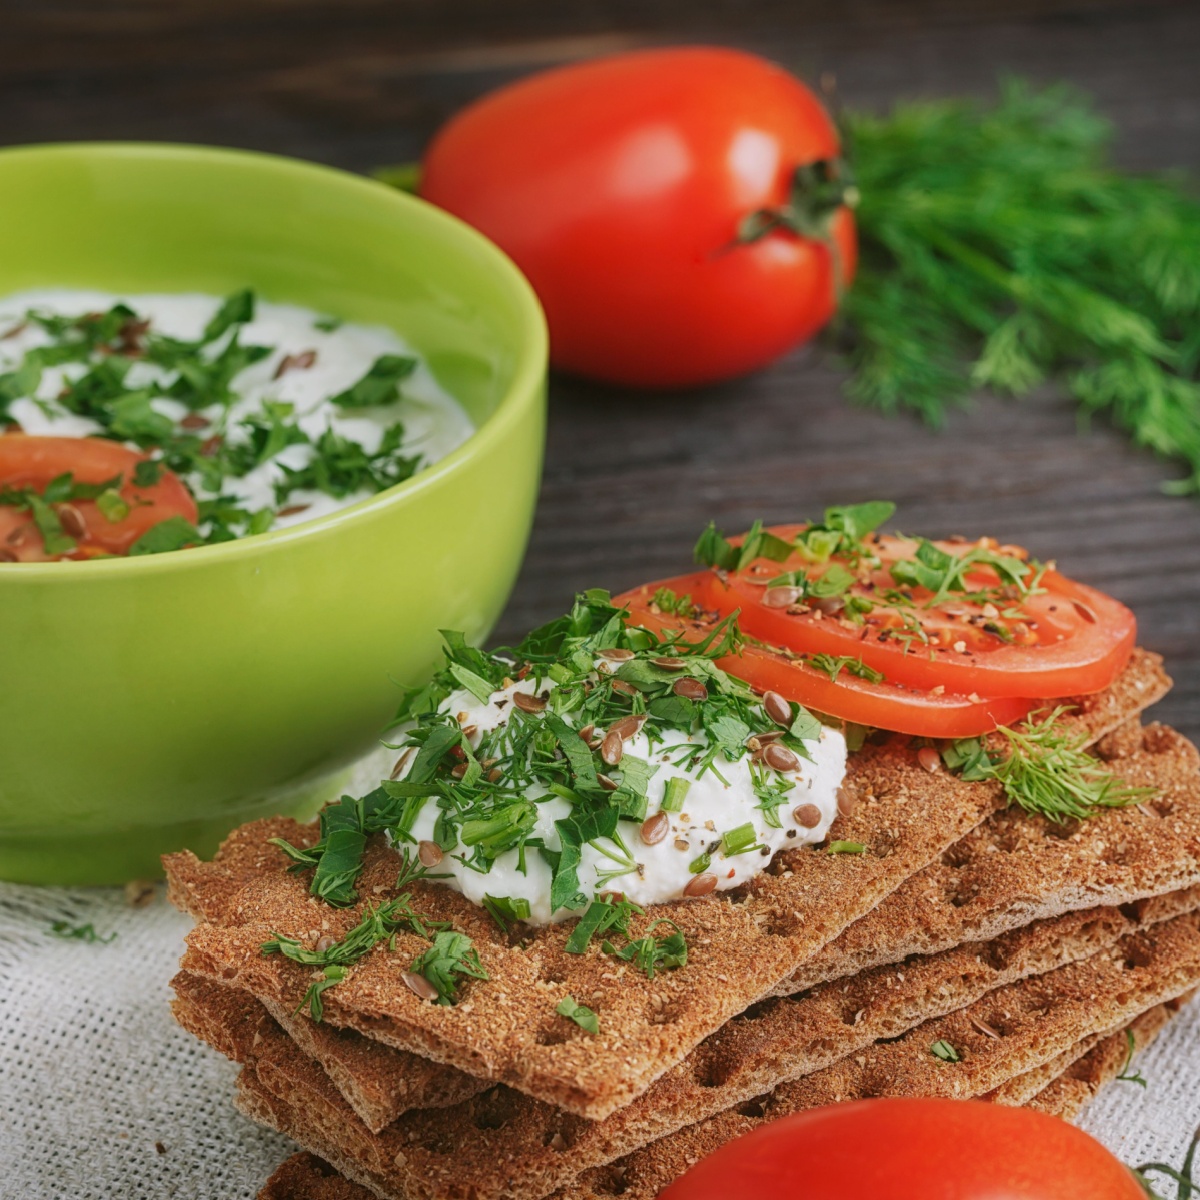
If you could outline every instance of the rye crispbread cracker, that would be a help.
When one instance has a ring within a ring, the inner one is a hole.
[[[806,849],[780,854],[768,870],[734,893],[656,906],[653,916],[675,919],[688,938],[690,967],[651,979],[592,950],[580,957],[563,952],[567,930],[557,925],[532,932],[514,947],[484,912],[448,888],[417,884],[417,901],[432,918],[449,920],[474,939],[491,980],[465,984],[465,1001],[450,1008],[420,1002],[397,977],[426,944],[411,934],[399,933],[394,954],[375,948],[326,999],[327,1020],[480,1077],[500,1081],[579,1115],[600,1119],[632,1100],[711,1032],[771,990],[780,980],[1001,804],[999,788],[922,770],[911,747],[895,741],[852,755],[845,787],[858,806],[835,824],[834,837],[867,845],[867,854],[832,855]],[[276,956],[264,958],[259,947],[276,931],[301,937],[338,936],[359,920],[362,907],[335,911],[307,894],[305,879],[284,871],[286,859],[267,839],[276,834],[304,846],[315,841],[316,829],[280,819],[251,824],[231,835],[211,865],[186,852],[165,858],[174,903],[205,922],[190,936],[186,969],[233,980],[267,1002],[294,1009],[315,973]],[[1169,685],[1157,657],[1139,651],[1108,692],[1078,701],[1077,728],[1094,742],[1158,697]],[[399,857],[377,837],[368,851],[359,889],[364,900],[384,900],[392,893]],[[588,1036],[554,1011],[566,994],[602,1013],[600,1036]]]
[[[286,1159],[272,1174],[257,1195],[257,1200],[376,1200],[375,1193],[345,1178],[323,1160],[307,1152],[299,1152]]]
[[[1039,1068],[1014,1077],[982,1098],[997,1103],[1028,1106],[1069,1120],[1074,1119],[1087,1102],[1105,1085],[1122,1072],[1129,1055],[1128,1033],[1133,1035],[1133,1053],[1142,1052],[1180,1009],[1183,998],[1156,1006],[1136,1018],[1122,1030],[1106,1036],[1093,1035]],[[257,1200],[376,1200],[376,1193],[339,1175],[333,1167],[315,1155],[305,1151],[292,1155],[274,1171],[258,1194]]]
[[[769,1120],[821,1104],[886,1095],[978,1096],[1061,1054],[1092,1033],[1116,1030],[1141,1013],[1200,984],[1200,914],[1190,914],[1122,940],[1114,949],[1050,973],[999,989],[965,1010],[926,1023],[895,1041],[877,1044],[829,1068],[660,1139],[607,1166],[589,1170],[554,1195],[556,1200],[597,1200],[619,1194],[631,1200],[649,1200],[689,1166],[730,1139]],[[360,1125],[326,1077],[280,1034],[275,1044],[239,1076],[237,1103],[244,1112],[288,1135],[348,1176],[386,1197],[413,1200],[427,1193],[407,1187],[395,1157],[407,1151],[386,1133],[372,1136]],[[489,1189],[475,1191],[476,1200],[507,1195],[507,1165],[499,1163]],[[963,1060],[949,1063],[931,1054],[930,1047],[942,1039],[952,1045]],[[452,1139],[431,1140],[428,1147],[453,1159],[458,1150]],[[992,1027],[1001,1037],[981,1033],[978,1023]]]
[[[1009,1106],[1045,1106],[1033,1102],[1057,1081],[1063,1080],[1066,1094],[1077,1090],[1074,1085],[1089,1079],[1096,1083],[1092,1093],[1104,1082],[1117,1076],[1133,1057],[1150,1043],[1177,1012],[1195,996],[1194,991],[1157,1006],[1140,1015],[1123,1029],[1110,1034],[1094,1034],[1082,1040],[1069,1050],[1035,1069],[1013,1078],[981,1099]],[[1099,1065],[1107,1071],[1111,1064],[1113,1072],[1101,1078],[1096,1072]]]
[[[506,1142],[498,1153],[514,1152],[536,1172],[538,1158],[549,1159],[548,1169],[564,1172],[567,1159],[591,1152],[594,1145],[607,1146],[610,1157],[620,1152],[621,1127],[632,1128],[648,1110],[660,1136],[675,1124],[693,1120],[823,1066],[880,1036],[893,1036],[920,1019],[965,1005],[987,988],[1082,957],[1134,929],[1136,923],[1147,925],[1197,907],[1196,888],[1124,905],[1124,914],[1112,909],[1086,910],[1067,922],[1047,920],[1022,931],[1017,941],[1002,936],[990,945],[964,946],[906,967],[900,988],[892,971],[866,972],[845,986],[835,1014],[824,999],[768,1016],[760,1011],[751,1053],[747,1054],[726,1025],[636,1101],[572,1141],[572,1153],[548,1156],[536,1130],[545,1125],[547,1138],[560,1127],[561,1113],[535,1101],[513,1101],[515,1123],[528,1134],[522,1147]],[[1036,902],[1044,908],[1067,907],[1056,890],[1072,861],[1083,871],[1095,866],[1087,849],[1118,834],[1125,818],[1111,813],[1097,818],[1090,839],[1047,836],[1055,870],[1020,874],[1024,886],[1040,884],[1048,890],[1037,897],[1017,890],[1004,899],[1011,906]],[[1120,731],[1121,752],[1139,761],[1122,764],[1122,772],[1168,790],[1178,774],[1193,775],[1193,754],[1186,742],[1152,733],[1147,750],[1140,727]],[[390,1072],[368,1052],[358,1054],[331,1077],[368,1127],[376,1132],[389,1122],[362,1108],[361,1092],[386,1092]],[[1157,875],[1172,869],[1185,879],[1200,868],[1189,848],[1163,845],[1163,862],[1153,868]],[[1200,811],[1200,777],[1192,777],[1191,795],[1175,804],[1176,814],[1187,804]],[[464,1146],[478,1138],[468,1107],[464,1111]],[[850,1027],[842,1018],[843,1012],[861,1010],[865,1019]],[[355,1035],[339,1030],[334,1047],[349,1048]],[[342,1075],[357,1073],[358,1091],[343,1085]],[[321,1029],[301,1017],[290,1020],[302,1030]],[[1116,899],[1135,900],[1137,891],[1117,892]],[[930,1005],[925,994],[941,993],[938,1006]],[[871,999],[886,985],[884,1005]],[[485,1147],[481,1158],[490,1167],[493,1152]],[[1033,948],[1038,928],[1045,953]],[[894,904],[889,897],[868,920]],[[991,901],[997,908],[1002,897],[993,890]],[[976,967],[959,966],[969,954]],[[468,1079],[449,1068],[441,1068],[459,1080]],[[719,1073],[723,1086],[711,1086]]]
[[[276,1005],[263,1005],[239,990],[179,971],[171,984],[176,993],[171,1009],[182,1027],[238,1063],[250,1057],[272,1019],[299,1048],[320,1065],[362,1121],[374,1132],[383,1129],[405,1111],[416,1108],[430,1109],[457,1103],[491,1085],[484,1081],[350,1032],[314,1022]]]
[[[584,1173],[572,1186],[555,1193],[554,1200],[606,1200],[617,1193],[629,1200],[649,1200],[692,1164],[732,1138],[760,1124],[816,1105],[875,1096],[935,1095],[962,1098],[981,1095],[1063,1053],[1092,1033],[1116,1031],[1142,1013],[1200,985],[1200,914],[1188,914],[1134,936],[1092,959],[997,990],[963,1011],[923,1024],[894,1043],[877,1045],[825,1071],[787,1085],[770,1094],[649,1145],[604,1168]],[[938,1040],[946,1040],[963,1057],[960,1063],[942,1062],[929,1049]],[[982,1033],[972,1021],[985,1023],[1002,1034],[998,1039]]]
[[[1123,1029],[1107,1036],[1093,1035],[1041,1067],[1017,1076],[981,1098],[998,1103],[1024,1105],[1071,1121],[1102,1087],[1121,1073],[1130,1055],[1127,1033],[1132,1034],[1134,1054],[1143,1051],[1179,1010],[1186,997],[1158,1005],[1137,1017]],[[333,1167],[315,1155],[305,1151],[292,1155],[274,1171],[258,1194],[257,1200],[376,1200],[376,1193],[339,1175]]]
[[[1057,825],[1014,808],[996,813],[946,850],[937,861],[909,878],[876,908],[829,943],[775,990],[781,994],[916,954],[928,954],[967,940],[987,940],[1010,928],[1066,910],[1117,903],[1185,888],[1200,882],[1200,760],[1194,747],[1178,733],[1156,723],[1143,729],[1131,722],[1112,736],[1115,744],[1100,743],[1117,773],[1130,784],[1155,788],[1156,797],[1138,806],[1108,811],[1084,822]]]
[[[630,1105],[600,1122],[589,1122],[507,1089],[440,1112],[410,1113],[388,1132],[404,1150],[399,1172],[409,1193],[445,1197],[486,1190],[500,1162],[508,1164],[506,1196],[535,1200],[579,1174],[696,1121],[771,1090],[782,1082],[820,1070],[882,1038],[893,1038],[929,1018],[962,1008],[999,986],[1085,958],[1143,928],[1200,905],[1200,888],[1145,905],[1140,920],[1113,907],[1069,914],[1008,933],[994,942],[969,944],[938,955],[829,984],[804,997],[765,1001],[728,1023]],[[254,1046],[246,1038],[246,1009],[267,1015],[249,995],[181,972],[173,984],[181,998],[175,1009],[182,1024],[239,1062],[254,1059]],[[205,1032],[213,1024],[240,1032],[240,1043],[231,1050]],[[422,1148],[433,1137],[457,1147],[452,1161]]]

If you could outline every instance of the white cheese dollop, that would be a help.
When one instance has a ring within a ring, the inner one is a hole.
[[[316,327],[322,314],[297,306],[258,301],[253,321],[239,327],[241,344],[273,346],[273,353],[236,375],[231,385],[237,399],[228,411],[229,428],[270,400],[292,403],[301,429],[315,440],[327,427],[361,444],[369,453],[378,450],[385,429],[400,420],[406,429],[401,452],[410,457],[420,454],[424,468],[450,453],[473,433],[473,426],[461,406],[440,387],[414,350],[395,333],[383,327],[345,323],[328,330]],[[27,351],[54,340],[35,322],[24,323],[26,311],[71,317],[107,310],[120,301],[151,322],[152,331],[185,340],[197,340],[221,303],[221,297],[193,293],[128,295],[80,289],[41,289],[12,294],[0,300],[0,374],[18,367]],[[102,432],[99,423],[66,410],[56,401],[64,386],[87,371],[81,363],[46,368],[35,397],[18,399],[9,406],[8,415],[30,435],[85,437]],[[392,405],[345,411],[328,401],[358,381],[381,354],[417,357],[417,370],[400,382],[401,399]],[[226,477],[221,491],[250,511],[275,506],[274,484],[283,478],[279,461],[295,469],[308,464],[314,449],[298,444],[240,478]],[[276,517],[273,529],[308,521],[369,497],[367,490],[339,498],[321,492],[295,490],[283,504],[304,510]],[[125,381],[131,387],[172,380],[175,374],[146,363],[135,363]],[[310,367],[290,369],[274,378],[284,358],[309,351],[317,356]],[[182,404],[165,397],[151,402],[153,408],[178,421],[187,411]],[[199,499],[206,495],[198,477],[186,479]],[[214,422],[222,413],[220,405],[199,411]]]
[[[664,730],[653,748],[644,731],[624,742],[624,753],[649,761],[657,770],[647,786],[647,819],[660,811],[668,781],[676,776],[691,780],[681,811],[668,813],[669,829],[664,839],[650,846],[641,837],[641,822],[620,820],[618,830],[636,865],[622,874],[600,881],[619,864],[591,844],[584,845],[578,874],[580,891],[590,899],[596,891],[614,891],[643,906],[679,899],[695,876],[688,868],[704,852],[712,853],[706,872],[717,876],[716,890],[732,889],[764,870],[779,850],[823,841],[837,813],[837,793],[846,773],[846,741],[840,732],[823,726],[819,740],[805,743],[813,761],[801,759],[799,770],[779,774],[795,785],[776,811],[780,828],[769,825],[753,789],[748,756],[732,763],[719,754],[712,769],[699,777],[667,760],[681,743],[707,744],[702,733],[691,737],[679,730]],[[530,907],[529,924],[542,925],[579,916],[579,909],[550,910],[551,869],[536,849],[526,849],[522,873],[517,849],[500,854],[485,874],[463,864],[473,850],[459,842],[435,868],[445,883],[480,905],[486,896],[526,899]],[[526,679],[492,693],[484,704],[466,689],[453,692],[439,708],[456,716],[463,728],[476,730],[468,739],[475,748],[484,733],[508,722],[514,692],[535,693],[535,682]],[[526,793],[537,804],[537,824],[531,836],[540,837],[551,850],[562,846],[554,822],[571,814],[571,804],[539,787]],[[755,850],[728,856],[721,854],[720,836],[747,823],[753,824]],[[410,832],[415,840],[432,840],[439,810],[435,798],[423,805]],[[815,825],[800,824],[793,813],[808,804],[820,811]],[[547,694],[554,682],[543,679],[538,694]],[[405,776],[412,763],[412,755],[401,772]]]

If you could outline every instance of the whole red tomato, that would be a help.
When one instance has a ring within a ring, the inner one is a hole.
[[[547,311],[553,362],[563,370],[628,385],[675,388],[732,377],[763,365],[811,336],[829,320],[855,269],[856,245],[836,128],[814,94],[790,74],[756,56],[727,49],[697,47],[635,52],[543,72],[500,90],[467,107],[437,134],[423,161],[420,195],[466,220],[500,245],[527,274]]]
[[[880,1099],[814,1109],[766,1125],[723,1146],[662,1192],[660,1200],[900,1200],[1146,1200],[1132,1173],[1094,1139],[1058,1118],[1030,1110],[981,1102],[938,1099]]]

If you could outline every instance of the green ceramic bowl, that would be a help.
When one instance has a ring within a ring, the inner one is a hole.
[[[43,883],[112,883],[157,873],[159,854],[185,846],[207,853],[232,826],[270,812],[308,813],[336,790],[349,764],[374,744],[398,700],[397,682],[420,682],[438,662],[438,629],[453,628],[484,639],[509,595],[526,544],[540,475],[547,348],[543,317],[529,285],[501,251],[463,224],[418,200],[349,174],[276,157],[179,146],[92,144],[0,150],[0,295],[35,286],[222,293],[249,284],[265,297],[394,328],[421,350],[438,381],[472,414],[478,432],[434,467],[372,499],[291,529],[225,544],[147,558],[0,566],[0,878]]]

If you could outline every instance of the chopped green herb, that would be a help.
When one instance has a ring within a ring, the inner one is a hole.
[[[657,970],[671,970],[687,966],[687,945],[683,933],[673,921],[661,917],[649,926],[645,936],[630,942],[618,951],[608,941],[603,944],[604,951],[624,961],[631,962],[652,980]],[[660,940],[654,933],[656,928],[664,925],[670,927],[670,932]]]
[[[831,681],[836,682],[840,673],[844,670],[871,683],[880,683],[884,681],[884,674],[863,663],[861,658],[846,656],[834,656],[827,654],[816,654],[811,657],[810,662],[816,668],[829,675]]]
[[[556,1007],[556,1013],[572,1021],[586,1031],[594,1035],[599,1034],[599,1023],[597,1014],[591,1009],[576,1002],[573,997],[567,995]]]
[[[509,925],[528,919],[531,913],[530,902],[524,897],[496,897],[486,893],[483,900],[483,906],[490,914],[504,933],[508,932]]]
[[[1022,730],[1002,727],[997,731],[1008,743],[1005,752],[990,753],[979,739],[961,739],[945,746],[941,754],[946,766],[967,781],[996,780],[1001,784],[1010,803],[1053,821],[1083,820],[1106,808],[1123,807],[1152,797],[1154,789],[1125,786],[1083,749],[1084,736],[1063,730],[1060,719],[1068,709],[1060,706],[1040,717],[1031,714]]]
[[[133,543],[128,552],[130,556],[136,556],[174,551],[199,543],[203,540],[198,530],[183,517],[174,516],[153,526]]]
[[[592,938],[605,933],[611,928],[624,936],[628,937],[630,917],[635,914],[641,915],[645,910],[630,901],[616,899],[609,894],[591,903],[572,931],[565,944],[566,951],[575,954],[584,953]]]
[[[72,364],[84,367],[53,400],[39,399],[37,403],[89,418],[100,426],[100,433],[155,452],[155,458],[138,463],[132,482],[137,488],[152,488],[166,466],[179,474],[198,495],[199,530],[161,534],[141,544],[136,553],[160,552],[264,532],[275,520],[274,508],[246,511],[230,498],[228,483],[269,462],[279,463],[283,476],[276,484],[275,507],[284,507],[295,490],[317,490],[341,499],[360,491],[379,492],[413,476],[422,456],[403,454],[404,428],[394,422],[374,450],[330,429],[310,439],[289,404],[265,398],[257,409],[233,419],[234,381],[245,370],[274,353],[275,347],[245,344],[240,337],[255,313],[255,293],[245,288],[225,298],[196,341],[164,336],[122,303],[103,313],[64,317],[29,312],[26,318],[44,329],[53,342],[28,350],[18,367],[0,375],[0,418],[15,399],[35,396],[47,367]],[[338,407],[386,406],[399,398],[398,383],[416,368],[416,360],[400,355],[382,355],[359,381],[331,400]],[[53,515],[35,506],[35,519],[56,556],[76,549],[56,527]],[[202,412],[211,429],[207,434],[196,433],[187,418],[178,422],[161,400],[183,403],[190,415]],[[291,445],[311,448],[305,465],[288,469],[277,457]],[[109,495],[101,509],[111,521],[122,520],[116,499]],[[69,498],[46,495],[47,506]]]
[[[122,521],[128,516],[130,509],[128,502],[122,497],[119,491],[110,488],[100,494],[96,499],[96,507],[108,522],[116,523]]]
[[[930,1047],[930,1052],[936,1057],[946,1062],[957,1063],[962,1061],[960,1054],[948,1041],[941,1039],[933,1043]]]
[[[331,987],[344,980],[347,972],[343,966],[331,965],[324,968],[321,978],[310,984],[297,1008],[293,1011],[293,1017],[307,1008],[313,1021],[319,1023],[323,1020],[323,993]]]
[[[682,811],[684,801],[692,784],[692,780],[682,776],[674,776],[667,780],[661,805],[661,811],[678,812]]]
[[[91,922],[80,925],[73,925],[65,920],[54,920],[47,931],[48,935],[67,940],[78,940],[90,944],[100,943],[105,944],[110,943],[118,937],[116,930],[104,936],[98,934]]]
[[[706,871],[711,864],[711,853],[704,852],[690,862],[688,869],[691,874],[696,875],[700,874]]]
[[[437,933],[430,948],[413,960],[410,969],[431,984],[438,994],[436,1004],[447,1006],[457,1003],[460,975],[486,981],[489,977],[470,938],[459,932],[450,930]]]
[[[677,616],[686,619],[695,615],[696,608],[690,595],[679,595],[669,588],[662,587],[657,589],[652,599],[652,604],[656,606],[664,613]]]
[[[1126,1055],[1125,1060],[1119,1073],[1116,1077],[1117,1081],[1131,1082],[1145,1089],[1149,1085],[1140,1071],[1131,1071],[1133,1058],[1136,1050],[1136,1039],[1132,1030],[1128,1026],[1125,1030],[1126,1046]]]
[[[364,376],[349,388],[331,398],[331,402],[339,407],[348,408],[374,407],[395,403],[399,398],[399,382],[413,373],[417,366],[416,358],[395,355],[383,355],[376,359]]]
[[[761,848],[757,843],[757,835],[752,823],[746,823],[722,834],[721,851],[724,856],[729,857],[737,855]]]
[[[830,842],[827,847],[827,852],[831,854],[865,854],[868,848],[862,843],[856,841],[842,840],[836,840]]]

